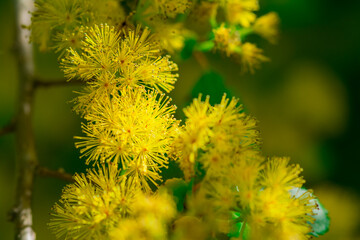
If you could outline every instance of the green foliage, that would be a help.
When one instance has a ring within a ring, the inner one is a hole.
[[[197,82],[193,88],[191,94],[192,98],[196,98],[200,93],[204,95],[204,96],[209,95],[211,96],[210,100],[210,104],[214,105],[220,102],[225,92],[227,96],[227,97],[231,98],[232,94],[229,89],[225,85],[223,77],[221,75],[214,71],[210,70],[210,71],[204,73]]]
[[[200,43],[196,46],[196,50],[203,52],[207,52],[213,49],[215,45],[213,41],[211,40],[207,41],[205,41]]]
[[[192,38],[189,38],[185,40],[184,45],[185,43],[184,47],[180,53],[180,55],[181,59],[185,60],[190,58],[192,56],[194,48],[197,42],[196,39]]]
[[[173,196],[176,203],[177,209],[180,213],[181,212],[184,210],[184,204],[186,197],[187,193],[189,190],[189,184],[184,181],[183,179],[177,178],[171,178],[173,179],[169,179],[165,182],[163,187],[167,189]]]
[[[234,224],[232,229],[231,230],[228,234],[228,237],[232,237],[239,238],[241,236],[242,239],[245,240],[249,239],[249,228],[248,224],[247,224],[243,222],[239,222],[235,224]]]

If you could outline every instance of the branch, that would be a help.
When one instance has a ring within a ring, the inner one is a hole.
[[[65,79],[56,80],[52,81],[48,81],[40,79],[35,79],[33,83],[34,84],[34,88],[47,87],[65,86],[76,85],[83,85],[84,83],[84,81],[82,81],[79,79],[75,79],[70,81],[66,81]]]
[[[55,170],[51,170],[47,168],[38,166],[37,170],[37,174],[40,176],[46,177],[50,177],[59,179],[64,180],[70,182],[74,182],[74,180],[71,174],[67,173],[62,169]]]
[[[16,141],[16,197],[15,206],[13,209],[13,218],[15,222],[15,240],[36,240],[36,235],[32,227],[32,198],[34,179],[36,167],[38,163],[36,153],[32,126],[33,88],[34,65],[32,47],[28,41],[29,31],[21,26],[29,26],[31,22],[31,16],[29,12],[32,11],[34,4],[33,0],[16,0],[16,10],[17,40],[16,57],[18,62],[19,82],[16,129],[15,135]]]
[[[0,136],[5,135],[9,133],[11,133],[15,131],[16,129],[16,120],[14,117],[8,124],[1,128],[0,129]]]
[[[194,51],[193,54],[194,57],[199,64],[203,70],[209,70],[210,66],[210,65],[204,53],[199,51]]]

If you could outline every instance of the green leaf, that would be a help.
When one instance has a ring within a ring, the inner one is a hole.
[[[250,231],[248,224],[247,224],[243,222],[236,222],[238,223],[234,224],[227,236],[231,238],[233,237],[238,238],[239,238],[242,233],[242,238],[243,240],[247,240],[249,236],[249,229]],[[243,228],[245,229],[242,229]]]
[[[189,38],[185,40],[185,44],[183,49],[182,50],[180,54],[181,58],[181,59],[185,60],[191,57],[193,52],[193,50],[197,42],[196,39],[192,38]]]
[[[203,96],[210,95],[210,102],[212,105],[220,103],[222,96],[226,93],[228,98],[231,98],[232,96],[231,92],[229,91],[225,85],[223,78],[221,75],[213,71],[209,71],[205,73],[204,73],[200,79],[198,80],[193,89],[191,93],[192,98],[197,98],[200,93],[204,94],[203,95]]]
[[[205,41],[200,43],[196,45],[195,49],[202,52],[207,52],[213,49],[215,45],[214,42],[215,41],[209,40],[207,41]]]
[[[167,180],[163,186],[164,187],[171,193],[172,193],[173,196],[177,206],[177,210],[180,212],[184,210],[184,204],[186,197],[186,195],[189,190],[189,184],[184,181],[183,179],[177,178],[173,178],[168,180]]]

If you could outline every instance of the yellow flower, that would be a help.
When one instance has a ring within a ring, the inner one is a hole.
[[[244,27],[250,27],[250,24],[254,22],[256,18],[256,14],[253,13],[253,11],[257,11],[259,9],[259,5],[257,0],[226,0],[225,7],[226,16],[229,23],[234,24],[239,24],[243,26]]]
[[[258,135],[255,129],[255,121],[241,112],[242,108],[238,105],[238,101],[234,97],[231,101],[224,95],[220,103],[214,106],[209,105],[209,96],[203,101],[201,101],[201,94],[190,106],[184,109],[185,116],[187,117],[184,127],[176,138],[174,145],[174,151],[178,152],[180,167],[184,171],[185,177],[188,180],[194,175],[194,163],[198,160],[204,164],[204,167],[214,174],[221,171],[222,167],[227,167],[230,159],[234,158],[236,153],[248,149],[257,148],[257,143]],[[199,160],[198,153],[201,149],[204,153]]]
[[[159,219],[162,219],[162,221],[168,221],[172,219],[176,216],[176,206],[172,196],[167,193],[167,191],[162,191],[164,190],[160,189],[155,193],[150,195],[148,194],[143,194],[140,196],[142,200],[137,202],[133,204],[134,212],[134,216],[152,215]]]
[[[240,36],[238,32],[233,29],[225,27],[225,24],[223,24],[218,28],[213,30],[215,39],[214,40],[215,44],[215,48],[225,52],[228,57],[239,52],[241,43]]]
[[[185,13],[186,10],[190,8],[191,2],[187,0],[154,0],[156,1],[152,1],[152,2],[155,6],[159,14],[162,14],[166,16],[171,18],[175,18],[178,14]]]
[[[54,206],[50,227],[58,238],[89,239],[105,239],[110,229],[116,225],[124,217],[132,213],[132,206],[135,200],[137,194],[138,188],[124,177],[120,175],[120,171],[114,163],[107,166],[102,164],[97,170],[88,170],[87,174],[75,174],[74,178],[75,183],[68,185],[64,190],[60,202]]]
[[[242,72],[247,72],[254,73],[254,69],[260,68],[259,67],[261,62],[265,62],[270,60],[262,54],[263,50],[256,47],[257,46],[251,43],[247,42],[241,45],[240,61],[242,68]]]
[[[87,0],[82,4],[89,7],[86,8],[90,9],[89,14],[90,14],[91,24],[107,23],[108,24],[114,26],[118,28],[121,26],[119,26],[126,18],[126,14],[124,9],[119,1],[115,0]]]
[[[236,206],[236,192],[231,188],[227,179],[221,178],[207,178],[202,183],[199,195],[203,194],[208,201],[211,202],[212,207],[215,209],[215,213],[219,214],[218,217],[222,215],[227,215],[232,207]]]
[[[81,50],[84,52],[79,52],[71,48],[69,50],[69,56],[62,60],[62,65],[65,76],[71,79],[77,77],[79,77],[85,80],[89,80],[94,77],[102,74],[114,72],[116,67],[113,60],[116,46],[118,46],[120,38],[120,33],[114,30],[116,29],[107,25],[95,25],[94,27],[88,28],[83,28],[84,34],[84,42],[83,40]]]
[[[288,191],[293,188],[297,187],[301,187],[305,182],[303,178],[298,175],[302,172],[302,168],[298,165],[292,164],[294,165],[288,165],[290,158],[283,158],[273,157],[267,162],[263,173],[261,177],[261,185],[269,188],[276,189],[280,189],[284,191]]]
[[[243,208],[252,207],[256,202],[257,197],[260,190],[262,186],[259,184],[258,179],[260,171],[264,168],[262,164],[264,159],[255,151],[249,150],[234,156],[233,164],[228,167],[227,173],[232,186],[235,187],[238,200]]]
[[[79,30],[81,26],[89,26],[95,23],[97,24],[105,22],[111,25],[119,25],[125,18],[125,12],[121,5],[116,0],[58,0],[36,0],[35,3],[36,10],[32,14],[32,19],[31,30],[32,28],[31,40],[39,44],[41,50],[46,50],[50,47],[55,49],[62,56],[65,52],[63,51],[70,47],[74,48],[79,47],[77,40],[78,36],[82,34]]]
[[[175,221],[174,226],[174,235],[176,240],[204,240],[208,239],[208,237],[210,230],[211,226],[206,222],[202,221],[198,218],[193,216],[183,216]]]
[[[146,240],[151,239],[157,240],[169,239],[167,224],[174,218],[176,211],[175,204],[171,196],[164,192],[159,192],[154,195],[147,195],[141,194],[138,199],[134,204],[134,213],[127,219],[122,220],[114,229],[110,231],[110,239],[115,240],[126,240],[133,239],[135,240],[142,239]]]
[[[252,27],[255,33],[256,33],[267,39],[268,41],[272,43],[276,43],[277,41],[278,36],[279,32],[278,26],[280,21],[278,16],[276,12],[271,12],[269,13],[264,15],[258,18],[257,19]]]
[[[62,67],[66,77],[70,79],[77,77],[86,81],[87,87],[84,91],[80,92],[80,96],[75,99],[75,110],[82,114],[86,114],[91,107],[95,99],[100,100],[116,94],[125,86],[129,86],[135,88],[140,85],[144,85],[149,88],[155,89],[160,92],[164,91],[168,92],[172,90],[178,75],[172,72],[179,70],[177,65],[169,60],[171,56],[159,56],[160,51],[151,34],[149,29],[145,28],[142,32],[139,26],[134,30],[125,31],[123,39],[122,33],[107,25],[96,26],[89,28],[82,28],[85,38],[81,43],[81,47],[79,51],[70,48],[68,56],[62,60]]]
[[[154,31],[155,42],[156,40],[163,49],[167,51],[171,54],[180,51],[184,47],[185,43],[185,37],[191,33],[183,27],[183,23],[179,22],[180,23],[172,23],[160,18],[153,17],[152,20],[147,21]]]
[[[252,207],[248,219],[248,223],[251,229],[250,239],[267,239],[271,240],[280,239],[286,240],[291,239],[308,239],[310,236],[311,228],[310,223],[314,223],[313,212],[316,207],[313,196],[312,196],[310,191],[301,190],[301,193],[294,196],[289,192],[280,191],[276,189],[267,188],[259,192],[257,201],[255,206]]]
[[[79,29],[76,29],[72,31],[64,30],[64,32],[60,32],[55,35],[53,39],[56,43],[52,48],[54,49],[56,53],[60,52],[59,58],[62,58],[64,54],[68,54],[68,51],[64,51],[64,49],[70,49],[68,48],[77,49],[81,47],[81,42],[84,36],[83,37],[83,32],[78,30]]]
[[[141,181],[145,189],[150,189],[144,178],[153,182],[160,179],[159,172],[161,167],[166,167],[169,158],[165,155],[169,152],[177,127],[177,122],[172,115],[175,111],[176,107],[170,104],[170,99],[163,94],[160,95],[153,91],[148,91],[140,87],[133,89],[127,87],[121,90],[121,96],[115,94],[111,98],[95,99],[90,112],[84,116],[89,122],[82,126],[86,137],[76,137],[82,141],[76,143],[77,147],[81,148],[82,156],[87,158],[86,163],[99,161],[101,162],[112,161],[116,163],[121,163],[122,168],[130,175]]]
[[[73,31],[82,24],[86,24],[87,11],[82,5],[85,0],[56,0],[50,1],[39,0],[35,1],[35,10],[32,14],[32,26],[31,24],[32,34],[31,39],[36,43],[41,44],[41,50],[46,50],[50,44],[51,36],[56,35],[58,29],[62,34],[65,31]]]

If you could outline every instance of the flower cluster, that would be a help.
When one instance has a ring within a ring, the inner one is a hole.
[[[97,169],[88,170],[87,174],[76,174],[74,177],[75,183],[68,185],[64,190],[60,202],[55,205],[52,219],[49,225],[58,238],[73,239],[163,239],[167,234],[166,223],[173,219],[176,211],[174,202],[168,194],[164,191],[151,195],[142,193],[139,189],[137,184],[132,177],[126,177],[121,174],[121,170],[114,163],[98,165]],[[139,238],[134,235],[139,233]]]
[[[133,88],[139,86],[143,86],[160,92],[164,91],[167,92],[171,91],[178,75],[172,72],[179,70],[177,65],[170,60],[170,56],[160,56],[158,47],[147,28],[141,30],[139,26],[134,30],[129,30],[122,34],[113,27],[101,24],[100,26],[96,25],[81,29],[84,33],[84,39],[81,43],[79,50],[69,48],[67,57],[63,59],[61,63],[65,75],[68,79],[79,78],[87,82],[87,87],[75,101],[76,103],[75,110],[80,113],[85,113],[93,107],[95,101],[101,102],[106,100],[108,96],[117,95],[118,91],[126,87]]]
[[[162,91],[170,92],[178,75],[172,72],[177,70],[177,65],[170,61],[168,56],[162,57],[148,29],[139,27],[122,33],[107,25],[95,25],[91,27],[82,27],[83,39],[78,49],[68,48],[69,53],[60,62],[67,79],[79,78],[86,83],[85,88],[75,100],[76,104],[75,109],[86,121],[82,126],[85,136],[75,137],[80,140],[76,144],[88,164],[99,167],[90,169],[87,174],[74,175],[75,183],[66,187],[59,204],[55,205],[51,226],[58,238],[87,239],[129,239],[130,234],[137,239],[163,239],[167,234],[166,224],[174,217],[176,212],[172,198],[165,192],[149,195],[161,180],[160,172],[162,167],[167,167],[169,161],[167,154],[172,148],[173,139],[177,135],[178,121],[173,117],[176,107],[170,104],[170,99]],[[141,229],[136,238],[133,231]],[[157,213],[157,209],[163,209],[163,213]],[[144,224],[133,224],[140,221]]]
[[[139,24],[149,27],[154,33],[153,40],[158,44],[160,48],[172,54],[179,52],[185,47],[188,39],[195,39],[197,43],[193,49],[201,51],[218,50],[232,57],[241,64],[243,72],[252,72],[264,62],[269,59],[263,56],[262,50],[252,43],[244,41],[249,34],[257,34],[273,43],[277,43],[279,19],[276,13],[272,12],[259,17],[255,13],[259,8],[258,0],[218,0],[214,1],[206,0],[195,1],[185,0],[141,0],[136,2],[130,1],[103,0],[99,1],[93,0],[56,0],[52,1],[44,0],[36,0],[36,10],[33,14],[31,29],[32,29],[32,40],[40,45],[40,49],[44,50],[51,48],[62,55],[72,51],[64,51],[70,47],[75,51],[83,47],[82,40],[84,36],[84,26],[91,27],[95,24],[106,23],[118,30],[126,29],[134,24]],[[94,49],[90,49],[84,54],[90,54]],[[80,59],[75,59],[75,63],[81,63]]]
[[[203,50],[207,51],[213,49],[225,52],[228,57],[232,56],[241,64],[243,72],[254,72],[262,62],[269,61],[255,44],[249,42],[245,42],[245,38],[250,34],[258,34],[272,43],[277,43],[279,19],[278,14],[271,12],[259,17],[253,12],[259,10],[259,5],[257,0],[219,0],[213,1],[203,0],[194,2],[186,0],[166,1],[154,1],[146,0],[141,3],[136,10],[136,20],[149,26],[156,34],[161,47],[172,53],[180,50],[184,47],[186,38],[196,38],[199,42],[198,49],[203,49],[202,46],[211,46]],[[183,16],[189,14],[189,18],[183,21],[178,21],[179,16]],[[211,29],[210,33],[203,29]]]
[[[312,230],[311,225],[314,221],[315,198],[310,191],[302,189],[304,181],[300,174],[302,170],[298,165],[291,165],[288,158],[273,157],[268,159],[262,156],[259,133],[256,129],[256,120],[245,113],[237,98],[229,99],[224,95],[219,104],[211,105],[207,95],[204,101],[201,95],[183,110],[186,117],[184,125],[174,118],[176,107],[170,104],[171,99],[166,94],[174,88],[178,67],[164,52],[175,53],[183,48],[186,37],[197,28],[195,22],[207,22],[211,27],[204,41],[202,33],[197,35],[194,51],[205,51],[217,49],[239,59],[243,70],[253,72],[261,62],[268,60],[254,44],[244,41],[247,34],[256,33],[272,42],[276,42],[278,17],[273,13],[257,18],[254,12],[260,8],[256,0],[219,0],[215,1],[165,0],[116,1],[112,0],[53,0],[36,0],[37,10],[33,13],[32,40],[40,44],[41,48],[51,47],[58,51],[66,50],[61,61],[61,68],[68,80],[80,79],[85,86],[74,100],[74,110],[84,118],[82,125],[83,136],[77,136],[76,145],[89,168],[86,174],[74,174],[75,183],[66,186],[59,202],[54,207],[50,226],[58,239],[153,239],[157,240],[208,239],[307,239]],[[170,160],[179,165],[185,180],[172,179],[162,185],[161,170],[169,167]]]
[[[157,185],[155,181],[160,179],[159,172],[161,167],[166,167],[168,163],[166,154],[169,150],[177,128],[177,122],[172,115],[176,107],[169,105],[169,98],[152,91],[147,91],[142,88],[126,88],[121,91],[121,95],[115,95],[110,99],[104,99],[101,101],[96,101],[90,113],[86,114],[85,118],[89,122],[82,127],[86,137],[76,137],[82,141],[76,143],[77,147],[81,148],[82,156],[87,157],[86,162],[107,162],[111,161],[121,164],[122,168],[126,169],[128,175],[137,175],[143,186],[149,190],[146,179]]]
[[[205,225],[214,227],[206,230],[210,235],[219,232],[228,233],[235,223],[241,223],[244,227],[251,228],[248,239],[263,239],[263,236],[269,236],[269,239],[307,239],[308,233],[312,231],[309,223],[314,222],[313,211],[316,207],[311,191],[302,192],[300,196],[291,193],[292,190],[301,188],[304,182],[303,178],[299,176],[302,170],[298,165],[289,165],[289,159],[276,157],[266,160],[261,156],[258,133],[255,129],[256,121],[243,113],[236,99],[228,100],[225,95],[220,104],[213,106],[209,105],[209,97],[202,101],[200,95],[188,108],[184,109],[187,120],[175,141],[174,151],[177,153],[180,166],[184,172],[185,179],[195,179],[197,192],[191,201],[196,202],[190,204],[191,214],[200,220],[200,216],[207,215]],[[232,211],[236,214],[236,218],[231,220],[228,214]],[[206,209],[203,213],[202,207]]]
[[[136,176],[136,179],[146,191],[150,191],[149,181],[156,185],[156,181],[160,179],[159,173],[161,167],[166,167],[168,163],[167,153],[177,129],[178,122],[174,118],[175,106],[170,105],[170,99],[160,92],[163,90],[169,92],[172,88],[177,76],[173,71],[177,70],[177,65],[170,61],[168,57],[159,56],[159,52],[147,28],[142,30],[138,26],[135,31],[130,30],[124,34],[107,25],[96,26],[84,29],[84,39],[78,52],[70,47],[68,56],[62,60],[62,67],[66,76],[70,79],[77,77],[86,82],[86,88],[75,100],[76,104],[75,108],[88,122],[81,127],[86,136],[76,138],[82,140],[75,145],[81,149],[82,156],[86,158],[86,163],[109,162],[119,163],[128,176]]]
[[[205,101],[201,101],[201,95],[189,106],[183,110],[187,118],[184,126],[175,141],[174,148],[174,152],[179,156],[180,162],[180,166],[184,172],[186,179],[190,179],[195,174],[194,169],[195,160],[198,159],[209,172],[220,171],[220,169],[226,168],[226,166],[236,153],[244,149],[256,148],[256,143],[258,140],[258,135],[255,129],[256,121],[243,113],[241,107],[236,99],[228,100],[224,94],[220,104],[212,107],[209,103],[209,97],[206,97]]]
[[[82,36],[81,26],[90,26],[96,23],[106,22],[114,26],[121,26],[121,23],[126,20],[126,15],[124,9],[117,0],[103,0],[99,1],[95,0],[54,0],[50,1],[44,0],[36,0],[35,3],[36,10],[32,14],[31,37],[32,41],[39,44],[41,50],[53,49],[57,52],[64,53],[64,50],[70,47],[75,49],[80,47]]]

